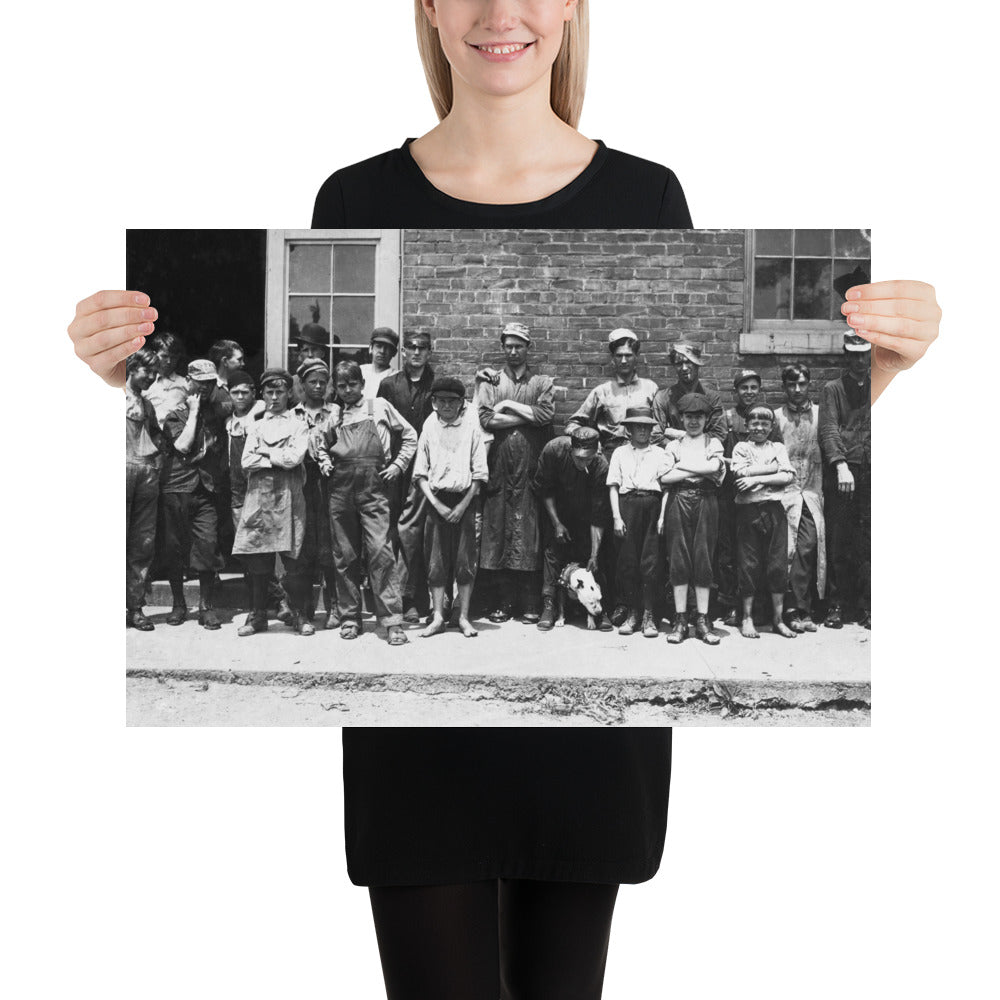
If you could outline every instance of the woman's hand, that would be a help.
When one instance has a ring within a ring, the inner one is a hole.
[[[145,338],[151,334],[158,314],[155,308],[151,308],[149,296],[144,293],[132,291],[101,291],[80,302],[77,306],[75,317],[67,329],[77,356],[108,384],[119,389],[125,386],[125,359],[145,344]]]
[[[841,310],[856,333],[873,345],[872,367],[891,374],[910,368],[921,358],[938,335],[942,312],[938,304],[934,287],[921,281],[898,280],[878,282],[849,289]]]

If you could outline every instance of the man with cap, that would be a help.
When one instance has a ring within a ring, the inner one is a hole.
[[[858,624],[870,629],[870,553],[871,531],[870,508],[871,465],[870,416],[870,343],[851,332],[844,334],[844,347],[847,369],[841,377],[824,385],[819,410],[819,440],[826,472],[824,487],[829,544],[829,607],[824,625],[831,628],[842,628],[845,605],[855,603]]]
[[[390,500],[391,518],[396,534],[397,570],[403,597],[404,622],[416,624],[428,609],[428,594],[423,551],[423,526],[426,503],[422,492],[412,484],[412,463],[397,482]],[[435,377],[430,361],[432,346],[430,334],[424,331],[403,334],[403,365],[400,371],[387,375],[378,385],[377,396],[387,400],[414,429],[419,436],[429,415],[433,412],[431,395]]]
[[[661,501],[658,534],[665,536],[669,554],[669,573],[676,613],[673,627],[666,639],[676,645],[687,638],[688,626],[687,612],[689,591],[694,590],[696,612],[694,622],[696,636],[708,645],[717,645],[720,639],[712,630],[708,617],[710,594],[714,582],[713,565],[718,533],[717,491],[725,473],[722,442],[704,432],[711,410],[711,402],[703,395],[689,392],[678,401],[677,406],[685,425],[685,436],[670,441],[665,445],[666,472],[658,482],[669,490]]]
[[[232,551],[241,558],[251,575],[251,613],[246,623],[238,629],[238,636],[247,636],[267,630],[268,575],[273,571],[276,554],[281,556],[284,572],[283,584],[292,610],[291,626],[302,636],[314,635],[314,627],[304,613],[312,586],[308,563],[301,558],[306,526],[306,505],[303,489],[309,434],[306,422],[289,409],[293,378],[286,370],[272,366],[263,372],[259,382],[266,409],[249,425],[240,465],[247,474],[247,489]]]
[[[314,449],[306,454],[304,492],[306,508],[305,531],[301,555],[303,570],[308,576],[309,584],[304,610],[305,619],[312,622],[315,612],[313,586],[320,575],[326,613],[325,629],[339,629],[340,620],[337,608],[334,561],[328,509],[327,478],[321,474]],[[338,406],[329,400],[330,371],[325,361],[312,357],[299,365],[296,375],[303,388],[304,397],[291,411],[305,424],[309,433],[326,422]]]
[[[616,448],[629,442],[629,437],[622,423],[626,410],[631,407],[650,406],[658,388],[655,382],[638,376],[637,369],[640,352],[640,342],[636,333],[626,327],[610,331],[607,341],[614,368],[614,377],[594,387],[581,405],[568,421],[565,430],[570,435],[580,427],[592,427],[598,431],[604,456],[608,459]],[[653,439],[655,444],[660,438],[659,428],[655,428]]]
[[[717,567],[718,599],[725,624],[731,626],[739,625],[741,601],[738,594],[736,564],[736,512],[735,508],[736,488],[734,475],[728,471],[719,494],[720,532],[716,563]],[[724,441],[727,470],[736,444],[748,440],[747,415],[752,406],[766,402],[761,391],[762,379],[754,369],[745,368],[738,371],[732,380],[737,405],[724,411],[726,434]],[[782,442],[780,427],[776,420],[772,425],[769,441]]]
[[[604,595],[608,594],[600,557],[604,536],[610,525],[610,503],[607,484],[608,460],[599,452],[600,436],[596,429],[588,426],[577,426],[572,433],[553,438],[542,449],[534,479],[534,490],[541,499],[547,515],[542,520],[543,560],[543,608],[537,627],[544,631],[552,629],[555,621],[555,596],[560,572],[568,563],[575,562],[587,567],[594,575]],[[613,626],[607,614],[603,613],[598,627],[603,631],[611,631]]]
[[[616,595],[618,600],[628,607],[627,617],[619,627],[619,634],[631,635],[641,626],[644,637],[655,638],[658,633],[655,614],[655,607],[661,584],[660,548],[658,528],[662,491],[659,478],[669,472],[664,449],[650,444],[652,431],[656,426],[651,407],[629,407],[622,422],[630,436],[630,444],[617,448],[611,457],[607,479],[615,536],[618,540]]]
[[[457,585],[459,609],[458,625],[465,637],[472,638],[478,634],[469,617],[471,596],[477,568],[476,513],[473,503],[477,493],[488,478],[486,448],[478,419],[467,419],[464,385],[458,378],[438,375],[432,386],[433,413],[424,421],[413,466],[413,481],[427,503],[423,542],[428,581],[433,597],[433,616],[420,637],[429,637],[445,630],[445,599]]]
[[[664,438],[676,440],[684,436],[684,422],[678,407],[679,400],[690,392],[703,395],[710,401],[711,409],[705,431],[709,436],[725,440],[726,430],[721,397],[715,391],[706,389],[699,380],[699,370],[704,363],[701,348],[691,344],[678,342],[671,346],[670,361],[677,373],[677,380],[675,384],[656,393],[652,401],[653,414]]]
[[[507,361],[495,384],[485,380],[478,383],[478,411],[481,427],[495,438],[489,454],[489,478],[484,499],[480,567],[495,572],[499,591],[498,603],[489,620],[496,622],[508,621],[513,613],[515,600],[520,593],[524,621],[537,622],[539,618],[536,587],[537,572],[540,568],[539,515],[537,499],[531,485],[540,452],[550,437],[555,410],[553,378],[532,372],[527,362],[532,337],[524,322],[508,322],[499,336]]]
[[[380,327],[373,330],[370,339],[370,351],[372,362],[360,365],[364,383],[364,398],[376,398],[381,380],[393,375],[391,363],[398,351],[399,335],[389,327]]]
[[[196,359],[188,364],[186,397],[169,411],[163,421],[163,432],[171,445],[166,455],[161,481],[161,497],[164,531],[164,558],[172,593],[172,609],[167,618],[167,624],[178,625],[185,620],[187,611],[183,585],[186,572],[192,570],[198,574],[200,595],[198,621],[205,629],[214,630],[222,627],[214,611],[213,592],[216,572],[223,567],[218,545],[218,518],[216,504],[216,490],[222,444],[217,429],[225,424],[226,414],[219,401],[216,367],[209,359]],[[227,394],[225,402],[232,406]]]
[[[788,520],[790,565],[789,570],[789,596],[785,602],[789,627],[795,632],[816,631],[812,616],[812,592],[814,584],[818,598],[824,598],[826,578],[826,537],[823,504],[823,464],[818,435],[819,407],[810,399],[811,373],[807,365],[796,363],[784,367],[781,375],[786,402],[774,413],[789,457],[796,474],[794,481],[787,486],[782,498]]]

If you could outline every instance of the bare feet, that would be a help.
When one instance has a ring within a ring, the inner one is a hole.
[[[742,636],[746,638],[755,639],[759,638],[759,634],[755,628],[753,620],[750,616],[743,619],[740,631]]]
[[[471,638],[478,636],[478,632],[472,625],[467,617],[459,617],[458,621],[458,625],[464,637]]]
[[[435,615],[426,627],[418,633],[419,637],[430,637],[445,631],[446,625],[444,618],[440,616]]]
[[[774,621],[772,628],[775,633],[788,638],[796,638],[796,632],[793,631],[779,618]]]

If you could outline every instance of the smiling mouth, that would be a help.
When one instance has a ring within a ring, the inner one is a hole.
[[[514,55],[523,51],[535,43],[533,42],[518,42],[516,43],[492,44],[471,44],[471,47],[484,54],[494,56],[505,56]]]

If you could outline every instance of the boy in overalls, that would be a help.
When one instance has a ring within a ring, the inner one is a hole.
[[[357,362],[344,361],[335,366],[335,389],[342,408],[313,433],[314,449],[322,474],[329,478],[329,510],[342,638],[355,639],[361,632],[361,563],[363,546],[378,619],[386,628],[389,645],[398,646],[408,641],[402,627],[402,600],[390,534],[389,492],[392,483],[404,472],[415,454],[417,439],[414,429],[385,398],[363,399],[364,380]],[[397,455],[391,456],[391,440],[394,431],[402,441]]]

